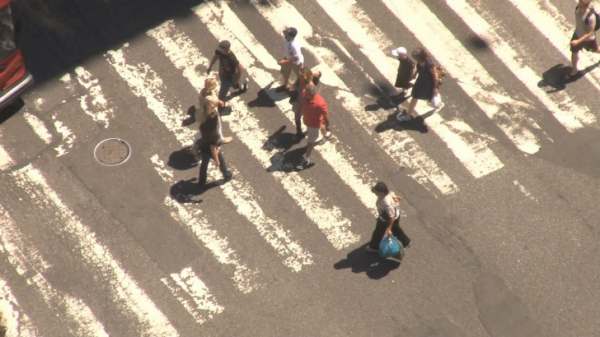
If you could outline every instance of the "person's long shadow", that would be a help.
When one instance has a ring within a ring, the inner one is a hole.
[[[290,150],[293,146],[301,142],[303,140],[296,137],[295,133],[284,132],[287,126],[283,125],[278,130],[268,137],[267,141],[263,144],[263,148],[268,151],[272,151],[277,150],[277,152],[270,157],[271,165],[266,170],[269,172],[281,171],[282,172],[289,172],[296,171],[298,166],[302,161],[302,157],[306,150],[306,146]]]
[[[421,133],[425,133],[429,132],[428,127],[425,123],[425,119],[431,116],[435,112],[435,108],[426,113],[408,121],[401,122],[396,119],[397,112],[396,111],[388,116],[386,120],[380,123],[374,128],[377,133],[381,133],[390,130],[400,131],[409,130],[417,131]]]
[[[275,102],[288,98],[289,94],[285,92],[279,92],[275,89],[271,88],[274,82],[270,82],[266,87],[260,89],[257,94],[256,98],[248,103],[248,106],[252,108],[255,107],[276,107]]]
[[[391,271],[398,268],[401,264],[398,260],[382,258],[376,253],[372,253],[365,250],[366,244],[365,244],[349,253],[346,258],[341,260],[334,264],[334,268],[338,270],[350,268],[353,273],[365,273],[369,278],[377,280],[383,278]]]
[[[571,67],[563,64],[557,64],[545,71],[542,75],[542,79],[538,83],[538,87],[542,88],[547,87],[551,88],[545,91],[548,93],[552,93],[560,91],[565,89],[568,84],[577,81],[597,67],[600,66],[600,61],[599,61],[591,65],[578,72],[575,76],[569,76],[570,70],[571,72]]]
[[[396,107],[403,102],[408,98],[404,93],[400,94],[396,94],[393,88],[386,83],[378,83],[375,85],[370,85],[367,89],[371,96],[375,97],[376,101],[373,103],[365,106],[365,111],[376,111],[380,109],[388,110]]]
[[[177,170],[187,170],[195,167],[198,165],[198,161],[192,152],[192,148],[189,146],[176,151],[172,152],[169,157],[167,164],[170,167]]]

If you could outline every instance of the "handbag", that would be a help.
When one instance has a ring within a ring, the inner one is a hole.
[[[380,257],[384,258],[393,257],[403,257],[403,246],[397,238],[392,235],[387,235],[386,233],[380,243],[378,252]]]

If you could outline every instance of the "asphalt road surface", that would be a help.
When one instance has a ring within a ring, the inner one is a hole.
[[[38,84],[2,115],[0,137],[0,303],[9,325],[9,336],[35,337],[166,336],[277,337],[281,336],[544,337],[591,337],[600,335],[600,308],[598,244],[600,141],[600,83],[599,54],[582,53],[580,78],[566,82],[574,0],[378,0],[180,1],[70,1],[18,2],[19,40]],[[199,167],[188,151],[198,125],[185,122],[206,77],[207,64],[219,40],[227,39],[251,78],[247,93],[230,98],[231,113],[223,116],[225,134],[234,138],[223,150],[234,173],[234,180],[223,184],[217,168],[209,166],[211,188],[202,194],[195,182]],[[287,96],[274,90],[281,80],[276,60],[284,55],[281,32],[286,25],[297,27],[307,65],[323,72],[321,92],[329,104],[334,138],[318,146],[313,155],[316,166],[299,172],[292,169],[306,143],[294,141],[293,113]],[[426,118],[407,123],[394,122],[393,82],[397,65],[389,50],[402,45],[410,49],[424,45],[448,73],[441,89],[445,106],[435,111],[421,101],[416,110]],[[375,198],[369,188],[381,179],[403,198],[401,225],[413,241],[403,260],[381,259],[364,249],[375,223]]]

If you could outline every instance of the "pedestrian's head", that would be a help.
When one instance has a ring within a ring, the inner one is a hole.
[[[307,97],[309,100],[313,98],[317,93],[317,87],[313,82],[309,82],[306,86],[305,88],[305,92]]]
[[[380,181],[381,182],[377,182],[372,188],[372,192],[376,194],[377,195],[385,196],[386,195],[389,193],[389,190],[386,184],[385,183]]]
[[[400,59],[405,59],[408,57],[407,50],[405,47],[399,47],[397,48],[392,50],[391,52],[392,56],[397,58]]]
[[[428,51],[424,48],[423,47],[419,47],[414,50],[413,49],[412,55],[415,60],[420,63],[424,63],[428,61],[431,61],[431,56]]]
[[[206,92],[211,92],[215,90],[217,86],[217,80],[214,78],[210,77],[205,79],[204,88]]]
[[[227,40],[223,40],[219,42],[218,46],[218,50],[223,53],[226,54],[229,52],[231,45],[229,41]]]
[[[284,29],[283,34],[286,40],[290,41],[294,39],[297,35],[297,29],[293,27],[288,27]]]
[[[314,75],[312,70],[307,68],[305,68],[302,73],[303,78],[306,84],[312,81]]]

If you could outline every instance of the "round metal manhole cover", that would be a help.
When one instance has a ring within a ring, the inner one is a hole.
[[[117,138],[109,138],[99,142],[94,149],[94,157],[96,161],[103,165],[108,166],[115,166],[120,165],[124,163],[130,158],[131,154],[131,146],[125,141],[121,139]]]

